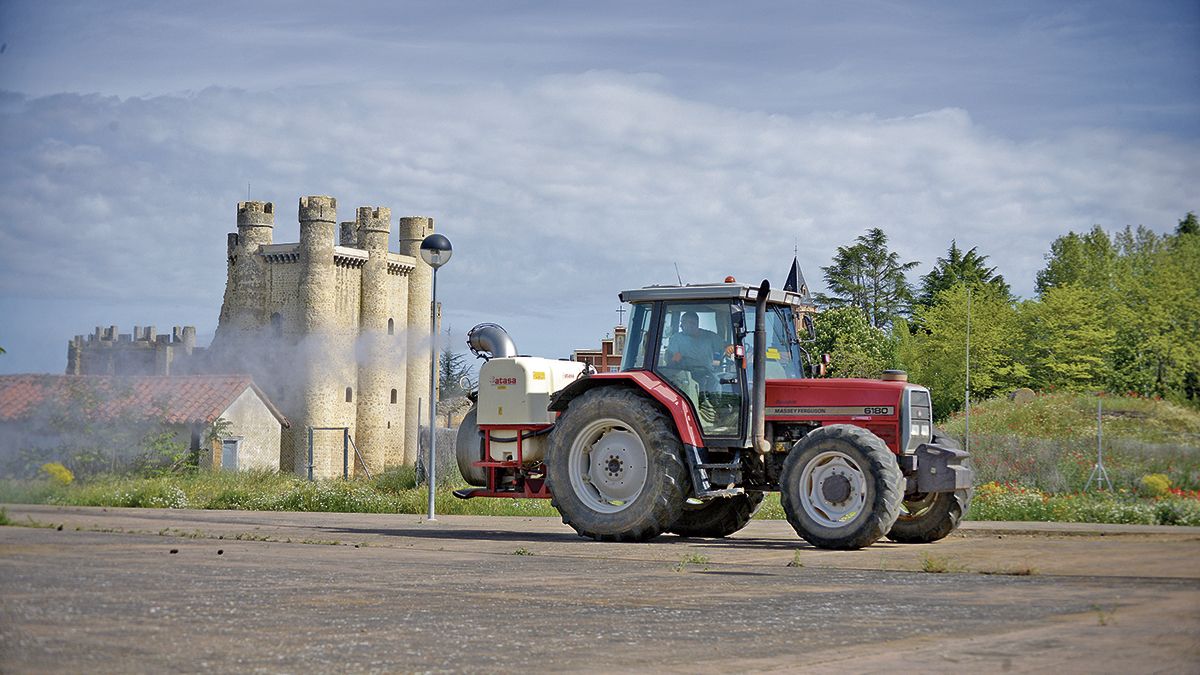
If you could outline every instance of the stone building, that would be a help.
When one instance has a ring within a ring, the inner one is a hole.
[[[97,327],[91,335],[77,335],[68,343],[66,375],[160,375],[185,374],[193,371],[196,363],[203,358],[204,349],[196,347],[196,329],[192,326],[175,326],[170,334],[157,334],[154,326],[135,326],[132,333],[121,334],[117,326]]]
[[[398,252],[390,252],[391,214],[387,207],[360,207],[354,221],[337,223],[335,198],[310,195],[299,200],[300,242],[274,243],[275,206],[269,202],[240,202],[237,208],[237,232],[228,235],[228,276],[218,327],[207,359],[213,372],[250,373],[293,424],[282,432],[281,470],[308,473],[308,427],[346,428],[367,467],[373,472],[395,465],[416,462],[420,407],[428,414],[428,352],[432,269],[419,258],[420,241],[433,232],[433,219],[424,217],[399,218]],[[342,433],[316,431],[313,435],[313,474],[319,478],[342,475]]]

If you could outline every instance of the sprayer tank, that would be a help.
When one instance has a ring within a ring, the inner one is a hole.
[[[482,427],[489,425],[552,425],[556,414],[547,410],[552,394],[577,380],[585,365],[579,362],[522,356],[490,359],[480,369],[478,400],[478,424]],[[516,441],[496,442],[497,438],[515,439],[516,432],[497,430],[492,432],[491,455],[493,460],[510,460],[516,453]],[[540,461],[544,455],[545,435],[529,438],[523,442],[522,457],[526,462]]]

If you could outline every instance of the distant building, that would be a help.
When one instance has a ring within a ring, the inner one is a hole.
[[[285,430],[280,469],[303,475],[308,472],[310,441],[315,477],[342,476],[343,436],[332,430],[308,434],[307,427],[346,429],[371,472],[416,461],[421,409],[428,415],[430,313],[432,268],[419,259],[420,242],[435,230],[431,217],[398,218],[398,254],[388,250],[393,225],[389,207],[359,207],[353,220],[338,224],[334,197],[309,195],[298,200],[299,242],[274,242],[275,204],[252,201],[237,204],[237,232],[228,234],[226,290],[217,329],[208,357],[210,372],[250,373],[294,423],[294,429]]]
[[[140,376],[0,375],[0,446],[16,454],[35,457],[40,461],[89,461],[122,465],[147,452],[146,444],[169,442],[189,451],[201,467],[226,470],[279,469],[281,433],[290,423],[247,375]]]
[[[75,336],[68,344],[66,375],[105,375],[128,376],[185,374],[192,372],[206,350],[196,347],[196,329],[192,326],[175,326],[170,334],[157,334],[154,326],[135,326],[132,333],[120,334],[117,326],[97,327],[92,334]]]
[[[573,351],[571,360],[585,363],[590,365],[598,372],[620,372],[627,331],[626,326],[620,325],[614,328],[612,336],[603,338],[598,349],[578,349]]]
[[[432,269],[419,258],[420,242],[435,230],[429,217],[399,217],[397,239],[392,239],[392,216],[387,207],[359,207],[352,221],[338,222],[334,197],[309,195],[298,200],[299,242],[276,243],[273,238],[276,210],[273,202],[238,202],[235,231],[227,234],[227,285],[214,338],[208,349],[196,348],[194,327],[175,328],[171,335],[156,335],[153,327],[135,327],[132,334],[120,334],[116,326],[97,328],[93,335],[75,337],[68,345],[67,375],[115,375],[248,374],[293,422],[293,428],[285,427],[276,469],[303,475],[322,477],[342,476],[344,437],[348,436],[372,473],[403,464],[415,464],[422,410],[428,413],[430,378],[428,363]],[[390,240],[396,242],[399,252],[390,251]]]

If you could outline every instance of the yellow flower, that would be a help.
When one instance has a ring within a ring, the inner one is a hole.
[[[63,486],[70,484],[74,479],[73,473],[69,469],[59,462],[45,463],[40,468],[41,472],[45,474],[50,481]]]

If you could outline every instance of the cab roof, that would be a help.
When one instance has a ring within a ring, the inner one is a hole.
[[[717,283],[715,284],[698,284],[649,286],[638,289],[622,291],[619,295],[621,302],[634,303],[651,302],[661,300],[723,300],[740,299],[751,302],[757,301],[758,288],[747,284],[731,283]],[[810,299],[795,292],[772,288],[767,299],[769,303],[806,308],[814,307]]]

